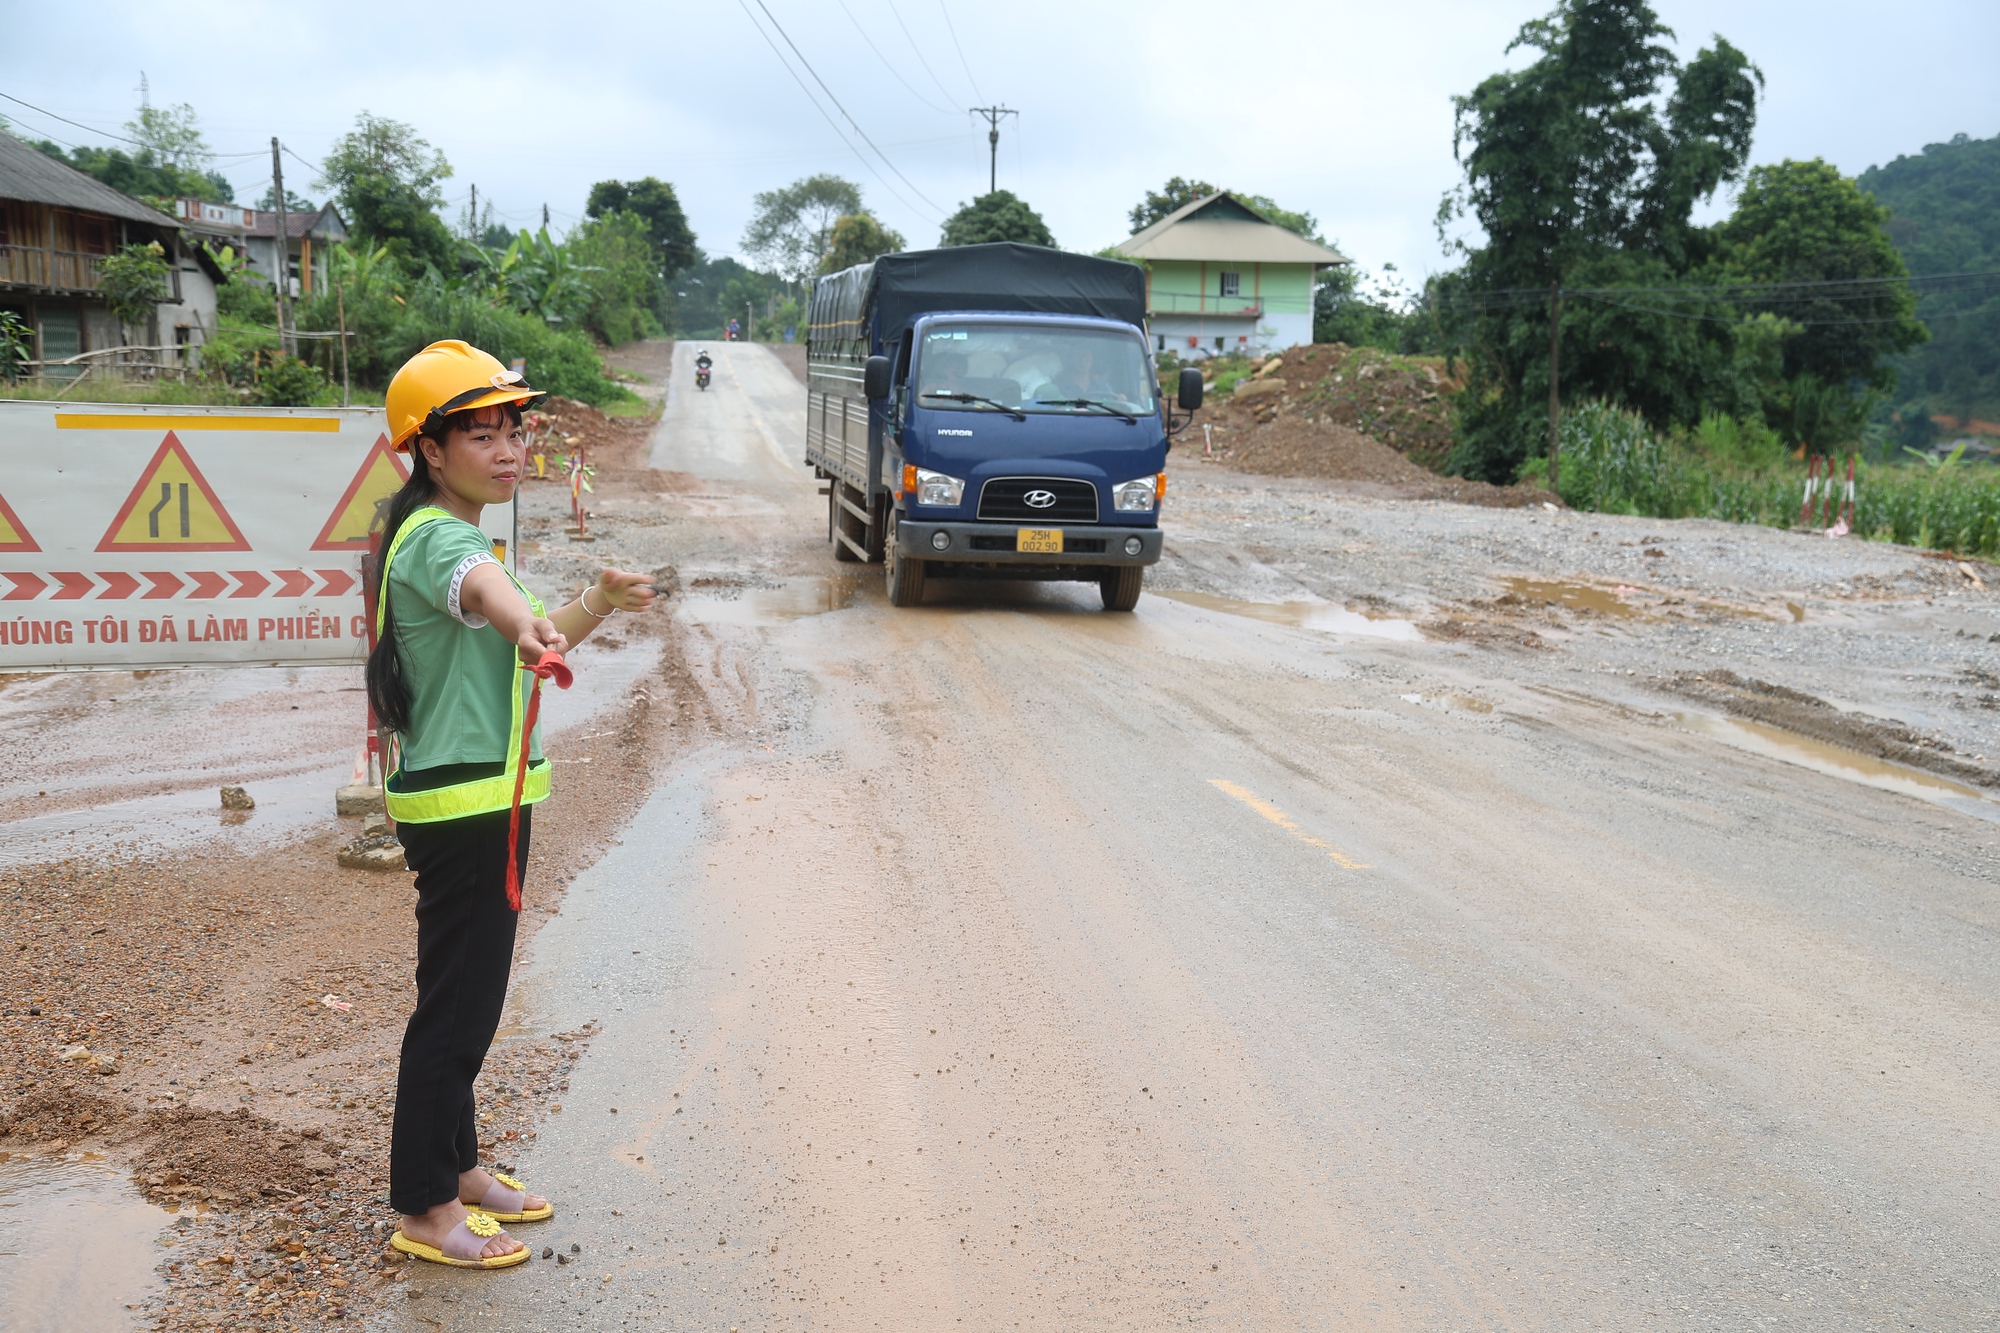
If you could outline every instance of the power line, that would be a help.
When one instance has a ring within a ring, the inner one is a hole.
[[[955,114],[951,108],[939,106],[926,98],[904,79],[899,70],[881,53],[843,0],[836,0],[840,7],[869,48],[889,71],[917,100],[928,108],[941,114]]]
[[[828,113],[783,55],[775,43],[750,11],[747,0],[738,0],[738,4],[778,59],[781,65],[794,80],[835,134],[863,165],[904,206],[914,208],[875,167],[847,137],[837,121]]]
[[[946,89],[926,59],[896,7],[895,0],[885,0],[917,59],[947,100],[956,101],[956,95]]]
[[[148,145],[120,134],[100,129],[73,120],[0,91],[0,97],[67,124],[101,136],[118,140],[136,147],[144,148]]]
[[[903,183],[941,215],[943,210],[916,187],[873,142],[855,119],[845,108],[771,13],[763,0],[755,0],[756,4],[827,96],[860,137]]]
[[[985,100],[983,93],[979,88],[967,62],[944,0],[937,1],[961,64],[976,97],[980,100]]]

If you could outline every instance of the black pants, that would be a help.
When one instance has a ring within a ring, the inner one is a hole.
[[[460,819],[398,826],[409,866],[417,872],[417,1002],[403,1039],[391,1144],[391,1204],[400,1214],[417,1215],[459,1196],[458,1174],[478,1166],[473,1086],[502,1016],[518,917],[508,904],[505,887],[509,812],[502,811]],[[532,807],[521,810],[518,856],[523,882],[529,848]]]

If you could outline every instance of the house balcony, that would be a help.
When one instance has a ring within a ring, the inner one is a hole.
[[[0,287],[28,288],[55,293],[95,293],[100,290],[102,265],[107,256],[18,246],[0,246]]]
[[[1200,315],[1208,317],[1258,319],[1265,314],[1263,299],[1255,296],[1227,296],[1163,292],[1155,290],[1149,294],[1149,316],[1174,315]]]

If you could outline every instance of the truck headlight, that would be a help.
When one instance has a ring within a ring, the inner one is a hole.
[[[1156,509],[1161,480],[1164,474],[1156,474],[1122,483],[1114,488],[1114,509],[1120,512],[1150,512]]]
[[[959,507],[962,503],[965,484],[964,480],[918,467],[916,473],[917,488],[914,503],[922,506],[941,507]]]

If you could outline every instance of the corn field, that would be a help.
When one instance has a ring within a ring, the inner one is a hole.
[[[1572,508],[1662,518],[1701,517],[1786,528],[1797,525],[1805,484],[1805,466],[1793,462],[1780,468],[1744,471],[1715,467],[1701,455],[1655,435],[1637,415],[1600,403],[1587,403],[1567,413],[1561,425],[1560,495]],[[1980,466],[1931,467],[1858,463],[1854,533],[1868,539],[1981,556],[2000,555],[2000,471]],[[1837,463],[1844,482],[1845,459]]]

